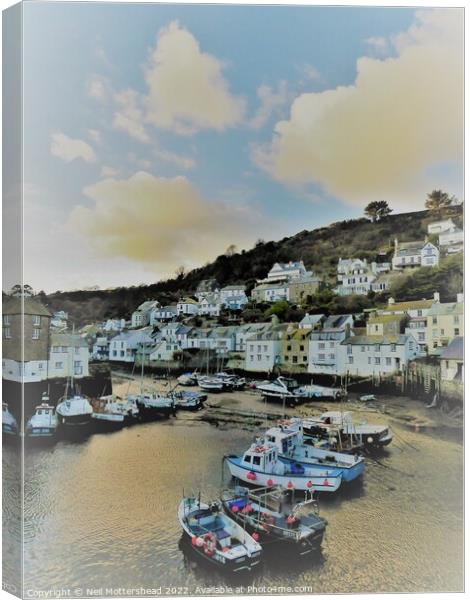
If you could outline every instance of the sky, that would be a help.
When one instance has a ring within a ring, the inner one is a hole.
[[[336,221],[362,216],[365,205],[372,200],[386,200],[395,213],[423,209],[426,193],[437,187],[463,198],[463,11],[455,9],[245,6],[57,3],[25,2],[23,11],[24,67],[24,240],[25,281],[38,290],[49,291],[150,283],[173,275],[181,265],[188,269],[205,264],[234,244],[238,250],[251,248],[257,240],[274,240]]]

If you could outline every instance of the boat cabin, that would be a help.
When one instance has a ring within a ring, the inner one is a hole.
[[[299,387],[297,381],[294,379],[281,376],[276,380],[276,383],[278,383],[283,386],[289,391],[293,391],[297,389]]]
[[[274,472],[274,468],[277,462],[278,454],[275,445],[265,440],[260,440],[250,446],[250,447],[243,455],[241,465],[254,471],[269,473]]]
[[[302,438],[300,429],[293,424],[287,426],[282,424],[278,426],[270,428],[266,433],[266,440],[275,446],[280,454],[288,456],[294,452],[296,446],[302,443]]]
[[[35,410],[35,414],[39,416],[50,416],[54,413],[54,408],[46,402],[42,402],[41,404],[37,406]]]

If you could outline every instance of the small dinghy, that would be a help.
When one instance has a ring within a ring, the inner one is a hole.
[[[36,407],[35,412],[28,421],[26,427],[26,435],[31,438],[50,438],[55,436],[59,423],[58,417],[53,406],[49,404],[49,396],[43,392],[41,404]]]
[[[7,403],[3,401],[2,406],[2,433],[13,436],[18,434],[18,425],[14,417],[9,410]]]
[[[65,397],[60,400],[57,406],[56,411],[60,423],[66,426],[75,427],[83,427],[89,425],[92,419],[93,409],[88,397],[77,394],[71,397]]]
[[[296,491],[311,491],[334,492],[339,488],[342,480],[342,474],[340,469],[324,467],[319,469],[311,466],[305,466],[297,462],[279,458],[276,445],[265,440],[257,440],[242,456],[226,455],[224,459],[232,476],[247,483],[270,487],[277,486]]]
[[[296,551],[303,556],[320,549],[326,526],[326,520],[318,516],[318,505],[311,492],[305,501],[292,505],[289,498],[291,494],[285,489],[264,487],[251,490],[242,486],[236,486],[234,490],[227,490],[222,493],[222,502],[224,510],[238,523],[252,534],[253,538],[261,543],[284,542],[288,543],[288,551]]]
[[[230,573],[237,573],[250,571],[258,565],[261,560],[262,548],[254,538],[231,518],[225,514],[222,508],[218,503],[206,504],[193,497],[185,497],[180,503],[178,509],[178,519],[183,530],[183,534],[196,554],[210,563]]]

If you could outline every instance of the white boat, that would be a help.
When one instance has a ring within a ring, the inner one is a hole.
[[[195,371],[191,373],[185,373],[181,375],[177,378],[178,383],[183,386],[194,386],[198,384],[198,378],[197,371]]]
[[[324,449],[313,446],[304,442],[302,427],[302,421],[299,417],[281,421],[278,425],[267,430],[265,434],[266,440],[276,445],[280,457],[293,461],[305,466],[319,469],[323,469],[327,466],[341,471],[343,481],[351,481],[359,477],[365,470],[365,459],[357,454],[350,454],[335,452],[329,449]]]
[[[261,392],[264,397],[270,400],[280,400],[289,399],[294,397],[294,391],[298,389],[298,384],[294,379],[281,376],[274,381],[265,381],[257,385],[256,389]]]
[[[312,384],[304,386],[299,386],[296,380],[281,376],[274,381],[270,382],[263,382],[257,385],[256,389],[261,392],[265,399],[273,401],[282,401],[291,406],[295,406],[302,402],[318,398],[326,398],[339,399],[345,394],[341,388],[334,388]]]
[[[2,433],[9,435],[18,435],[18,425],[14,417],[9,410],[7,403],[3,401],[2,406]]]
[[[270,487],[278,486],[297,491],[320,491],[335,492],[339,487],[342,480],[341,470],[326,466],[321,469],[301,465],[290,460],[279,458],[276,444],[261,439],[254,443],[250,447],[242,456],[226,455],[224,459],[228,466],[231,475],[247,483]]]
[[[63,397],[59,402],[56,408],[56,412],[60,423],[66,426],[84,426],[90,424],[92,418],[93,410],[92,406],[88,398],[82,395],[77,394],[71,397]]]
[[[353,416],[350,411],[328,411],[317,417],[311,417],[303,419],[302,423],[304,435],[323,438],[328,437],[329,435],[337,433],[341,441],[351,441],[357,445],[373,448],[384,447],[391,443],[392,437],[388,427],[383,425],[373,425],[369,424],[365,421],[358,423],[354,423]]]
[[[35,412],[27,422],[26,431],[26,436],[33,438],[49,438],[55,435],[59,424],[59,420],[57,415],[53,406],[49,404],[49,398],[45,392],[42,396],[42,403],[36,407]]]
[[[215,377],[203,376],[198,377],[198,384],[200,388],[207,392],[220,392],[224,390],[225,386],[223,382],[219,379]]]
[[[118,398],[114,395],[106,395],[98,398],[99,399],[92,400],[93,412],[92,417],[95,421],[95,425],[100,428],[110,429],[114,429],[122,427],[126,420],[127,412],[124,403],[118,402]]]
[[[180,503],[178,509],[178,519],[183,530],[183,535],[195,554],[211,564],[229,573],[237,573],[250,571],[261,562],[262,549],[259,543],[254,540],[252,536],[224,512],[221,506],[217,502],[209,505],[193,497],[185,497]]]
[[[156,418],[167,417],[175,413],[175,404],[173,398],[154,392],[143,391],[139,394],[126,396],[130,402],[135,402],[138,408],[141,417],[148,420]]]
[[[189,410],[193,411],[200,410],[203,406],[203,402],[202,398],[206,395],[196,392],[187,391],[175,391],[170,393],[174,401],[176,409]]]

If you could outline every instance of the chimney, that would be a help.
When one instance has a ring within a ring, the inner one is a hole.
[[[435,293],[434,291],[433,298],[435,302],[440,302],[440,293],[436,291]]]
[[[457,303],[463,303],[464,301],[464,294],[462,293],[458,293],[457,296]]]

